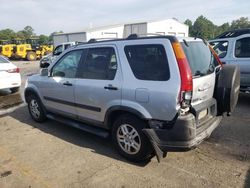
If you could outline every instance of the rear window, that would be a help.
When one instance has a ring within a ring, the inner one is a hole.
[[[128,60],[130,66],[135,77],[140,80],[160,81],[164,81],[168,80],[170,76],[167,58],[165,50],[163,46],[155,44],[156,45],[134,45],[126,46],[125,49],[126,56]]]
[[[1,57],[0,58],[0,63],[9,63],[5,58]]]
[[[181,44],[182,46],[189,63],[193,76],[203,76],[211,73],[214,72],[215,67],[219,65],[216,59],[213,55],[209,48],[204,42],[200,41],[194,41],[190,42],[185,42],[187,43],[182,42]]]
[[[228,49],[228,41],[216,41],[214,42],[210,42],[210,44],[218,55],[219,58],[224,58],[226,56]]]

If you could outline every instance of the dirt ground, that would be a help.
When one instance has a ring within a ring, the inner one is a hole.
[[[8,91],[0,91],[0,139],[0,188],[29,188],[33,187],[58,188],[107,187],[221,187],[235,187],[250,188],[250,94],[241,93],[238,105],[232,116],[224,118],[220,126],[213,133],[210,138],[201,144],[197,149],[187,152],[182,153],[172,152],[159,164],[154,156],[149,163],[143,164],[134,164],[127,161],[120,157],[113,148],[110,139],[103,139],[56,122],[49,120],[45,123],[41,124],[35,123],[30,117],[28,113],[27,107],[23,102],[21,105],[23,88],[22,88],[19,94],[9,94]],[[38,72],[38,62],[15,62],[21,68],[22,74],[23,87],[27,76],[31,73]],[[18,103],[19,107],[14,105]]]

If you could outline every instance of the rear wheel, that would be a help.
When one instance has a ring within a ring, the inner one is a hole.
[[[146,123],[132,115],[128,114],[126,114],[119,117],[118,117],[113,126],[112,133],[113,142],[114,142],[116,148],[121,155],[127,159],[131,161],[137,162],[141,162],[146,160],[150,158],[152,153],[152,147],[148,139],[141,130],[146,127]]]
[[[32,94],[28,97],[28,106],[29,112],[32,118],[33,119],[38,122],[44,122],[47,118],[46,119],[46,114],[43,108],[42,103],[41,103],[39,98],[36,95]]]
[[[35,61],[37,58],[37,56],[35,52],[31,51],[29,52],[28,52],[26,57],[27,59],[27,60],[31,61]]]

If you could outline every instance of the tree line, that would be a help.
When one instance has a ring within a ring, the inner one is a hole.
[[[202,15],[201,15],[193,22],[189,19],[187,19],[184,23],[189,26],[189,36],[193,37],[197,37],[207,39],[207,40],[215,38],[215,37],[224,32],[229,30],[243,28],[250,28],[250,22],[248,18],[249,17],[241,17],[238,19],[234,20],[230,23],[228,22],[221,25],[216,25],[211,21]],[[16,39],[28,39],[35,36],[39,38],[39,43],[42,44],[47,44],[52,42],[52,38],[53,34],[63,33],[62,31],[56,32],[51,33],[49,36],[45,35],[42,34],[38,36],[34,33],[34,29],[30,26],[26,26],[23,30],[16,32],[11,29],[6,29],[0,30],[0,40],[5,40],[10,41]]]
[[[23,28],[25,29],[16,32],[13,30],[8,28],[6,29],[0,30],[0,41],[11,41],[16,39],[23,40],[29,39],[33,37],[38,38],[38,42],[41,44],[48,44],[52,42],[52,38],[53,34],[63,33],[62,31],[56,32],[51,33],[49,36],[45,35],[42,34],[37,36],[34,32],[34,30],[31,26],[27,26]]]
[[[218,26],[219,25],[216,25],[211,21],[202,15],[201,14],[194,22],[194,23],[189,19],[187,19],[184,23],[189,26],[189,36],[193,37],[197,37],[207,39],[207,40],[212,39],[226,31],[231,30],[245,28],[250,28],[250,22],[248,18],[249,17],[241,17],[238,19],[234,20],[230,23],[228,22]]]

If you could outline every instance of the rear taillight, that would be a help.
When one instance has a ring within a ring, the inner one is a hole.
[[[185,108],[190,106],[192,98],[193,83],[192,74],[188,61],[180,43],[178,42],[173,42],[172,45],[177,61],[180,73],[181,80],[180,97],[179,101],[181,105],[182,108]]]
[[[9,73],[19,73],[20,71],[20,69],[18,68],[13,68],[15,69],[10,69],[6,71]]]

